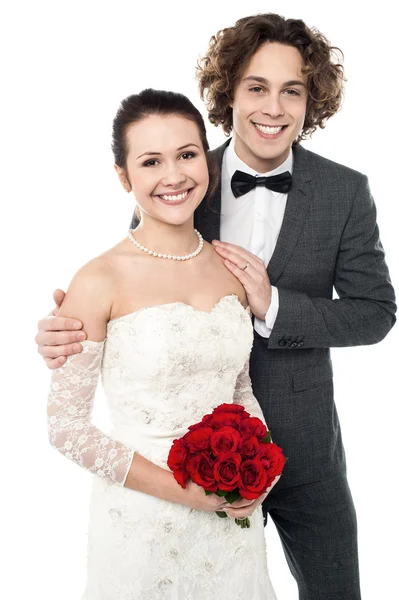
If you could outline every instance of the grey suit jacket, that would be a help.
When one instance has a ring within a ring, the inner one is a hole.
[[[329,348],[377,343],[385,337],[395,322],[395,298],[379,237],[375,207],[365,176],[344,166],[332,162],[297,145],[294,149],[293,185],[288,197],[283,223],[274,253],[267,268],[271,283],[279,290],[279,311],[270,339],[266,340],[256,334],[251,359],[251,375],[254,393],[262,407],[274,440],[283,447],[288,458],[285,471],[276,489],[308,482],[346,468],[338,418],[333,398],[332,368]],[[221,183],[211,199],[205,199],[196,211],[194,223],[207,241],[220,238]],[[220,167],[228,141],[211,153]],[[332,299],[334,287],[340,299]]]

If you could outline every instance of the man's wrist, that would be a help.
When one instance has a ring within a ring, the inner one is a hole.
[[[278,290],[275,286],[271,286],[271,299],[269,307],[265,315],[265,322],[266,326],[270,331],[273,329],[277,316],[279,308],[279,295]]]

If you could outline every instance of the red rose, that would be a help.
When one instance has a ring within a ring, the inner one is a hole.
[[[192,480],[198,485],[202,487],[207,491],[216,492],[218,486],[215,480],[214,467],[214,462],[206,452],[202,452],[190,458],[187,463],[187,470]]]
[[[266,444],[262,444],[259,456],[259,458],[267,472],[268,476],[272,480],[277,476],[281,474],[285,463],[285,458],[282,449],[274,443],[268,443]]]
[[[268,474],[261,461],[257,458],[253,459],[250,459],[243,462],[240,467],[240,475],[239,492],[242,498],[250,500],[254,500],[264,493],[270,484]]]
[[[224,413],[228,412],[235,413],[241,413],[242,416],[249,416],[249,413],[246,412],[243,406],[232,403],[223,403],[215,408],[213,411],[213,414]]]
[[[237,487],[240,479],[240,472],[241,456],[237,453],[221,453],[214,467],[215,476],[219,490],[231,491]]]
[[[202,418],[201,422],[194,424],[188,427],[189,430],[192,431],[202,428],[205,424],[208,426],[208,422],[211,420],[213,415],[211,414],[207,414]]]
[[[246,436],[246,435],[255,436],[261,440],[265,437],[267,433],[267,429],[265,425],[259,418],[255,417],[250,417],[242,420],[239,427],[241,433]]]
[[[186,445],[182,439],[174,440],[171,448],[169,452],[167,463],[175,478],[178,483],[184,488],[189,475],[185,465],[187,459],[189,455]]]
[[[259,453],[261,447],[257,437],[253,435],[248,435],[243,437],[242,436],[239,446],[239,450],[242,455],[249,457],[253,457]]]
[[[183,468],[173,471],[173,475],[175,479],[182,488],[185,489],[186,487],[187,480],[189,479],[189,474],[186,468],[184,466]]]
[[[232,427],[238,429],[242,419],[241,413],[229,412],[219,412],[214,414],[212,418],[208,423],[214,430],[218,430],[226,426]]]
[[[210,442],[210,438],[213,432],[211,428],[207,426],[202,426],[201,428],[190,430],[183,438],[190,452],[194,453],[203,450],[207,450],[209,446]]]
[[[175,439],[169,452],[168,459],[167,463],[169,468],[173,471],[184,466],[186,460],[188,455],[188,451],[186,445],[182,439]]]
[[[235,452],[240,441],[241,436],[237,430],[229,426],[225,426],[218,430],[219,431],[214,431],[211,437],[210,443],[213,454],[217,456],[221,453],[231,452]]]

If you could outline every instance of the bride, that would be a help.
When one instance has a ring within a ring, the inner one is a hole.
[[[237,279],[226,269],[221,258],[193,227],[193,214],[208,190],[207,140],[203,118],[187,98],[179,94],[149,89],[124,99],[113,122],[113,149],[118,177],[125,190],[135,195],[141,224],[122,241],[82,267],[73,278],[59,314],[80,319],[87,334],[82,353],[69,357],[66,363],[53,373],[48,403],[49,438],[53,447],[95,475],[91,497],[86,600],[207,600],[212,598],[270,600],[276,599],[268,576],[261,504],[266,495],[254,501],[241,500],[231,505],[214,494],[208,495],[191,481],[184,490],[178,485],[166,464],[171,443],[218,404],[235,402],[244,405],[251,414],[264,419],[251,388],[247,369],[253,334],[245,293]],[[100,373],[108,401],[113,429],[108,436],[91,423],[92,402]],[[233,519],[252,515],[250,529],[238,528]],[[230,518],[220,520],[214,511],[225,511]]]

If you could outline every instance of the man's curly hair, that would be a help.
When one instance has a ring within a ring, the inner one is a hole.
[[[211,38],[207,54],[198,61],[197,74],[201,97],[206,103],[210,122],[216,126],[221,125],[226,135],[230,135],[233,125],[232,110],[229,105],[234,99],[234,92],[251,58],[265,42],[275,42],[297,48],[301,55],[304,63],[303,74],[307,76],[308,97],[306,115],[303,128],[297,141],[310,137],[317,127],[324,128],[327,120],[340,109],[343,95],[344,76],[342,62],[343,54],[338,48],[332,47],[326,38],[315,28],[309,28],[302,20],[285,18],[276,14],[269,13],[256,15],[239,19],[234,26],[221,30]]]

